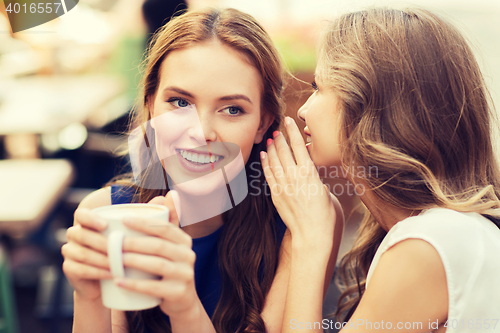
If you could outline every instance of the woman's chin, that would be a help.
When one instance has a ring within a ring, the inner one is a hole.
[[[195,197],[201,197],[209,195],[214,195],[215,197],[217,193],[221,193],[227,192],[227,187],[225,181],[221,172],[214,172],[214,173],[205,175],[201,177],[178,183],[169,184],[169,186],[184,195]]]

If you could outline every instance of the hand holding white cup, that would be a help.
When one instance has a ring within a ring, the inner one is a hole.
[[[108,240],[107,249],[111,273],[114,278],[159,279],[161,277],[134,268],[124,267],[123,260],[123,241],[124,237],[137,237],[146,236],[144,233],[128,228],[122,223],[123,218],[136,217],[145,217],[168,223],[169,219],[169,209],[163,205],[147,204],[123,204],[100,207],[93,210],[93,213],[105,220],[108,224],[107,228],[101,232]],[[104,305],[109,308],[121,310],[141,310],[151,308],[160,304],[161,298],[130,290],[128,290],[117,285],[111,279],[100,280],[102,301]]]

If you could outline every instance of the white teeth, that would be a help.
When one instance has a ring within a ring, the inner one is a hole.
[[[310,141],[311,143],[312,141],[311,137],[307,136],[306,140],[309,144]]]
[[[183,158],[195,163],[206,164],[212,162],[212,163],[217,161],[222,158],[222,156],[216,155],[200,154],[192,152],[188,152],[184,150],[178,150],[178,151]]]

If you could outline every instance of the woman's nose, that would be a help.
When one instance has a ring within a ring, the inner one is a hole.
[[[312,100],[312,98],[314,94],[312,94],[304,104],[299,109],[297,112],[297,117],[303,121],[305,122],[305,119],[307,111]]]
[[[217,140],[217,135],[214,126],[214,119],[209,115],[205,115],[201,114],[200,116],[200,120],[201,126],[204,136],[204,140],[208,142],[213,142]]]

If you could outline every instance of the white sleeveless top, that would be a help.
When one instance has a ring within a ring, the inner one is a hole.
[[[367,276],[366,288],[382,254],[397,243],[407,239],[422,239],[432,245],[440,255],[446,274],[449,298],[447,333],[478,332],[500,332],[500,229],[494,225],[491,221],[477,213],[462,213],[443,208],[434,208],[424,211],[417,216],[411,217],[399,222],[390,229],[378,249],[371,264]]]

